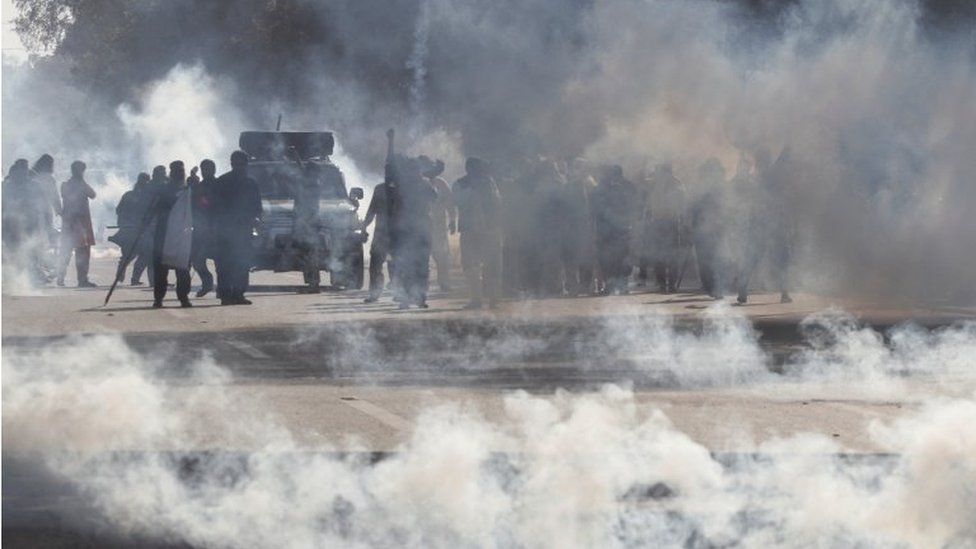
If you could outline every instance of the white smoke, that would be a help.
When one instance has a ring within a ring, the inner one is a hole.
[[[188,168],[195,165],[203,158],[210,158],[221,163],[227,163],[231,152],[237,148],[236,138],[244,126],[239,114],[225,99],[235,93],[229,83],[218,81],[208,74],[202,65],[177,65],[162,79],[149,84],[138,105],[123,104],[118,109],[118,115],[128,136],[136,141],[144,167],[159,164],[167,165],[174,160],[183,160]]]
[[[237,396],[225,384],[231,379],[204,357],[188,383],[168,384],[153,372],[168,365],[164,357],[149,363],[114,337],[98,336],[32,353],[7,348],[4,357],[3,431],[5,454],[36,457],[80,487],[118,533],[217,547],[402,546],[413,547],[500,546],[547,547],[737,545],[752,547],[811,545],[885,547],[967,547],[975,543],[976,405],[972,390],[976,326],[964,325],[928,334],[909,328],[892,332],[890,349],[879,346],[879,335],[863,328],[830,328],[809,353],[792,358],[780,383],[792,386],[792,391],[818,395],[827,377],[840,384],[874,384],[879,376],[932,375],[968,385],[971,391],[956,398],[936,397],[898,419],[872,422],[865,436],[892,457],[844,458],[845,446],[818,433],[766,439],[748,453],[721,458],[675,427],[661,410],[629,390],[610,385],[596,392],[538,395],[516,392],[505,397],[502,416],[489,420],[477,408],[461,403],[431,406],[418,415],[411,438],[376,465],[332,451],[363,449],[356,442],[302,442],[259,401]],[[715,316],[714,327],[701,336],[684,336],[648,360],[679,370],[699,363],[714,371],[712,382],[723,386],[769,382],[720,371],[763,372],[769,361],[744,325]],[[208,450],[192,479],[165,450],[189,451]],[[714,359],[723,340],[729,343],[724,364]],[[689,387],[703,378],[701,372],[689,378]]]
[[[412,50],[405,66],[412,72],[410,87],[409,104],[410,111],[413,118],[413,123],[421,128],[424,126],[423,115],[425,108],[426,91],[425,89],[427,73],[426,62],[428,54],[428,42],[430,22],[430,7],[429,0],[421,0],[419,6],[418,13],[414,29]]]
[[[798,285],[821,292],[885,292],[929,298],[971,298],[974,264],[971,175],[976,169],[968,149],[976,122],[972,34],[942,35],[925,26],[924,9],[915,0],[857,0],[797,1],[760,18],[735,2],[673,1],[599,3],[570,9],[560,2],[536,0],[514,7],[425,0],[403,11],[410,14],[402,38],[377,36],[356,13],[323,13],[355,51],[408,70],[402,98],[374,79],[357,80],[359,56],[339,61],[312,51],[292,68],[308,97],[245,97],[234,84],[208,73],[227,74],[217,63],[177,65],[164,79],[146,84],[121,108],[69,86],[68,67],[50,61],[36,82],[21,82],[29,68],[13,73],[13,85],[4,84],[4,105],[16,115],[4,138],[4,154],[34,157],[40,149],[55,153],[60,166],[65,156],[125,159],[124,176],[179,157],[191,165],[207,155],[223,164],[240,129],[262,126],[283,110],[290,126],[336,130],[344,152],[336,161],[348,165],[354,158],[371,183],[383,162],[382,130],[422,117],[423,126],[402,149],[444,158],[453,179],[466,155],[487,156],[503,165],[519,155],[589,155],[592,160],[623,163],[630,176],[655,161],[670,161],[695,196],[694,170],[707,156],[719,156],[729,172],[740,155],[765,150],[774,154],[789,144],[800,167],[792,185],[799,233],[796,256]],[[370,34],[368,47],[350,37]],[[200,57],[220,59],[205,50]]]
[[[798,231],[796,275],[806,287],[824,291],[906,292],[927,297],[968,295],[971,291],[957,282],[976,274],[971,224],[962,212],[971,210],[976,198],[972,190],[973,157],[958,146],[976,139],[976,66],[966,40],[941,42],[924,33],[918,2],[865,0],[799,1],[784,7],[778,20],[750,23],[730,3],[658,1],[602,3],[592,10],[589,50],[591,62],[567,88],[566,101],[576,106],[580,125],[595,118],[606,130],[586,146],[590,156],[638,168],[649,159],[670,161],[695,194],[694,170],[707,156],[718,156],[731,174],[739,155],[764,150],[775,156],[787,145],[800,165],[790,184]]]

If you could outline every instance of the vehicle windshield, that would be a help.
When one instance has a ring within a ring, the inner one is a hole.
[[[301,181],[303,173],[296,162],[255,162],[250,165],[248,170],[249,174],[258,183],[262,198],[266,200],[289,200],[294,199],[294,189]],[[320,174],[321,199],[326,200],[347,199],[348,195],[342,175],[333,164],[319,164],[322,168]]]

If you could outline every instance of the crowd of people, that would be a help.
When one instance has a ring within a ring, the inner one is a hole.
[[[548,158],[524,159],[519,164],[496,166],[476,157],[466,159],[465,174],[449,187],[441,176],[444,163],[421,156],[413,158],[395,154],[391,131],[385,182],[376,187],[366,215],[365,226],[375,223],[370,254],[370,290],[366,303],[376,302],[382,294],[384,262],[393,280],[393,298],[403,307],[425,307],[431,257],[435,258],[441,289],[449,289],[447,240],[448,234],[459,233],[461,262],[469,297],[468,308],[495,307],[503,297],[539,297],[627,294],[633,278],[639,287],[654,283],[660,293],[676,293],[693,266],[698,274],[703,292],[717,300],[734,291],[738,304],[747,302],[750,284],[765,257],[782,302],[790,302],[789,275],[795,230],[787,191],[794,172],[788,148],[772,163],[768,154],[758,153],[751,162],[742,161],[738,173],[728,181],[722,163],[710,157],[697,170],[693,200],[666,162],[631,183],[619,165],[591,165],[582,159],[561,161]]]
[[[59,192],[54,177],[54,158],[44,153],[31,167],[26,159],[15,160],[2,184],[3,261],[28,274],[34,284],[45,284],[55,278],[58,285],[63,287],[65,274],[73,254],[75,259],[78,287],[95,287],[88,277],[91,246],[95,243],[89,203],[97,194],[84,178],[86,167],[84,162],[76,161],[71,164],[71,177],[62,183]],[[56,231],[54,221],[56,216],[61,216],[61,231]],[[55,261],[48,261],[51,248],[58,250]]]
[[[122,196],[116,208],[120,230],[109,239],[120,246],[123,255],[116,272],[116,282],[122,282],[131,264],[131,285],[141,285],[142,274],[148,272],[149,283],[153,286],[153,308],[161,308],[169,287],[169,271],[175,271],[177,299],[183,307],[190,307],[191,267],[197,272],[202,284],[197,296],[202,297],[215,290],[222,305],[244,305],[252,303],[245,297],[249,276],[252,232],[261,217],[261,199],[257,183],[247,175],[248,155],[239,151],[230,155],[231,170],[216,178],[216,163],[205,159],[187,175],[184,163],[176,159],[167,166],[156,166],[150,174],[140,173],[133,188]],[[95,242],[89,203],[97,193],[84,179],[86,165],[79,160],[71,164],[71,177],[61,185],[59,194],[53,176],[53,158],[45,153],[31,169],[25,160],[16,160],[3,182],[3,231],[4,261],[23,269],[35,284],[48,284],[54,278],[58,286],[64,286],[67,268],[74,255],[78,287],[96,287],[89,277],[90,251]],[[187,233],[189,253],[185,263],[165,258],[167,246],[181,237],[172,233],[171,215],[184,190],[188,190],[192,214]],[[46,260],[47,250],[57,248],[56,265]],[[216,268],[216,280],[206,264],[212,258]],[[55,229],[54,218],[61,216],[61,231]]]
[[[496,307],[502,298],[627,294],[632,286],[654,285],[661,294],[677,292],[693,266],[703,292],[717,300],[734,291],[739,303],[747,302],[750,283],[765,257],[782,302],[789,302],[789,272],[795,231],[787,191],[793,174],[788,148],[775,161],[760,152],[729,180],[720,161],[709,158],[698,168],[691,195],[666,163],[629,181],[619,165],[592,165],[581,159],[557,160],[541,157],[498,166],[473,156],[465,161],[465,174],[451,185],[442,178],[445,163],[424,156],[410,157],[394,152],[394,132],[390,129],[384,182],[375,187],[362,227],[372,227],[367,304],[380,300],[385,289],[384,264],[390,278],[393,298],[401,308],[426,307],[431,265],[434,260],[441,290],[450,290],[451,255],[448,236],[458,234],[469,308]],[[239,150],[231,156],[231,170],[217,178],[215,162],[205,159],[187,175],[184,163],[178,160],[138,175],[134,188],[123,195],[117,206],[119,232],[110,239],[123,249],[115,280],[121,283],[131,265],[130,284],[139,286],[144,272],[154,289],[154,307],[161,307],[169,286],[168,272],[175,269],[176,295],[182,307],[190,307],[191,268],[202,281],[197,298],[216,290],[222,305],[251,304],[245,296],[251,264],[252,234],[262,215],[260,189],[247,172],[248,156]],[[97,194],[85,180],[85,163],[76,160],[71,166],[71,177],[56,188],[52,156],[44,154],[31,168],[24,159],[15,161],[3,183],[3,240],[5,261],[16,261],[36,282],[63,285],[68,264],[74,255],[79,287],[95,286],[88,278],[90,251],[94,241],[89,203]],[[317,290],[319,270],[317,222],[316,166],[309,165],[301,187],[295,191],[293,242],[307,252],[306,282]],[[189,189],[192,241],[184,263],[164,259],[167,242],[173,242],[169,220],[184,189]],[[57,247],[55,265],[44,262],[44,251]],[[61,231],[54,230],[54,217],[61,216]],[[208,267],[208,260],[215,261],[216,279]]]
[[[248,155],[238,150],[230,158],[231,170],[218,177],[214,160],[204,159],[187,176],[184,162],[177,160],[170,163],[168,175],[165,166],[155,166],[152,175],[140,173],[133,189],[123,195],[117,207],[119,231],[112,239],[122,248],[122,257],[116,273],[116,281],[124,281],[128,264],[132,261],[131,285],[140,285],[142,273],[150,266],[149,280],[154,290],[154,307],[161,307],[167,292],[169,270],[175,271],[177,297],[182,307],[190,307],[191,267],[198,275],[202,283],[196,297],[203,297],[215,290],[222,305],[248,305],[252,303],[245,296],[249,281],[252,232],[259,222],[262,208],[258,185],[247,173]],[[183,189],[189,190],[191,217],[187,224],[192,227],[188,241],[188,253],[183,261],[168,260],[166,250],[167,242],[181,237],[173,234],[171,216]],[[209,271],[208,260],[214,260],[216,276]]]

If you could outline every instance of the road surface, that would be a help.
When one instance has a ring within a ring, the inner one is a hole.
[[[163,310],[152,310],[151,288],[120,286],[108,307],[101,307],[106,289],[48,288],[2,295],[4,360],[36,356],[39,371],[53,366],[44,363],[42,351],[77,348],[86,338],[117,337],[138,356],[155,363],[153,379],[168,386],[175,406],[200,383],[192,365],[208,359],[231,374],[221,389],[229,399],[265,414],[311,448],[326,443],[341,450],[345,441],[355,441],[356,452],[394,452],[409,440],[419,413],[450,402],[475,410],[489,422],[508,422],[503,400],[517,390],[550,399],[560,392],[588,393],[612,383],[626,388],[641,411],[662,410],[678,429],[715,453],[750,453],[765,440],[808,432],[832,437],[851,452],[874,456],[880,449],[867,434],[868,425],[877,420],[888,421],[914,411],[930,396],[971,395],[976,385],[971,377],[950,385],[923,376],[907,375],[899,391],[878,390],[841,383],[799,383],[784,370],[805,350],[800,321],[815,313],[842,310],[882,332],[907,321],[933,328],[976,319],[976,307],[940,305],[896,306],[863,300],[797,295],[793,304],[782,305],[775,294],[756,294],[745,307],[721,305],[691,290],[669,296],[637,291],[627,296],[505,301],[496,311],[465,311],[462,293],[433,292],[428,310],[399,311],[387,298],[377,304],[363,305],[364,291],[327,291],[318,295],[296,294],[300,274],[254,274],[251,306],[221,307],[213,296],[195,300],[193,309],[179,309],[173,295]],[[4,541],[27,543],[50,529],[50,518],[70,506],[61,487],[47,493],[31,478],[38,472],[17,459],[4,415]],[[249,452],[254,444],[201,418],[198,445],[171,449],[180,452],[210,451]],[[762,352],[761,372],[730,380],[723,370],[725,361],[734,361],[743,338]],[[94,280],[109,281],[112,259],[94,260]],[[671,344],[703,346],[704,354],[683,358],[680,350],[660,351]],[[704,361],[703,372],[690,378],[679,368],[699,366]],[[64,541],[54,532],[50,546]]]

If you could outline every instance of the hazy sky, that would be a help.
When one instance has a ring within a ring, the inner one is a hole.
[[[0,9],[2,9],[2,39],[2,49],[5,54],[14,54],[23,53],[23,45],[14,31],[13,33],[11,20],[14,15],[13,0],[0,0]]]

